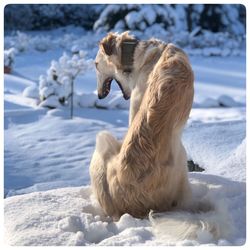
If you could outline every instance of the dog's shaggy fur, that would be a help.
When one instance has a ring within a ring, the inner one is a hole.
[[[120,46],[123,39],[133,39],[126,32],[120,35],[110,34],[101,41],[96,60],[98,83],[98,92],[101,92],[103,81],[108,78],[115,78],[123,87],[123,91],[126,96],[131,96],[132,100],[130,112],[130,126],[123,142],[118,142],[109,132],[102,132],[97,135],[96,148],[91,161],[90,171],[92,187],[99,202],[107,215],[118,218],[124,213],[128,213],[136,217],[142,217],[147,216],[150,210],[159,211],[169,211],[188,207],[191,200],[191,191],[187,176],[186,153],[181,141],[181,134],[190,112],[193,100],[194,91],[193,86],[194,76],[188,59],[183,51],[172,44],[166,44],[157,40],[152,40],[140,42],[135,49],[134,56],[133,71],[129,73],[123,72],[123,66],[120,62],[121,55]]]

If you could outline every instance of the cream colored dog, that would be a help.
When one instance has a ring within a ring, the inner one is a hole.
[[[181,134],[190,112],[193,100],[194,91],[193,86],[194,76],[188,59],[183,51],[172,44],[166,44],[157,40],[137,41],[126,32],[119,35],[111,33],[100,42],[100,47],[96,59],[99,98],[104,98],[109,93],[111,81],[115,79],[121,88],[125,99],[131,97],[130,120],[130,126],[123,142],[119,142],[109,133],[105,131],[98,134],[96,141],[96,148],[91,161],[90,171],[92,187],[99,202],[107,215],[118,218],[124,213],[128,213],[136,217],[142,217],[147,216],[150,210],[159,211],[167,211],[186,208],[190,206],[191,198],[191,191],[187,176],[187,162],[186,153],[181,141]],[[124,60],[124,51],[128,52],[127,56],[133,55],[132,59]]]
[[[190,112],[192,104],[194,91],[193,86],[193,73],[187,57],[183,51],[171,44],[167,44],[154,39],[147,41],[137,41],[126,32],[119,35],[111,33],[102,40],[96,59],[99,98],[103,98],[109,94],[111,81],[115,79],[118,83],[123,93],[125,99],[131,98],[129,122],[130,126],[123,142],[119,142],[109,133],[105,131],[98,134],[96,140],[96,148],[91,161],[90,172],[93,191],[105,213],[115,219],[126,213],[142,218],[148,215],[154,229],[156,237],[165,242],[172,242],[187,239],[196,239],[205,235],[216,239],[229,237],[233,230],[233,224],[227,212],[227,208],[223,206],[219,209],[214,207],[210,202],[200,197],[193,197],[187,175],[186,153],[181,141],[181,134]],[[166,213],[162,211],[172,211]]]

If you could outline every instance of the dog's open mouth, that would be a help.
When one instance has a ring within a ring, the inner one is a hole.
[[[98,98],[101,99],[105,98],[109,93],[110,91],[111,83],[113,79],[114,78],[107,78],[103,83],[102,87],[101,92],[98,92]]]
[[[109,93],[110,92],[111,84],[113,80],[113,78],[107,78],[104,82],[103,84],[102,91],[98,93],[98,98],[101,99],[105,98]],[[120,88],[123,94],[124,99],[127,100],[131,97],[125,93],[121,84],[118,80],[115,79],[115,80]]]

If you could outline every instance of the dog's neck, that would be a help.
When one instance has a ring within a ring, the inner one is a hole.
[[[137,86],[140,90],[144,92],[146,90],[147,84],[147,80],[149,75],[152,71],[157,62],[158,61],[167,45],[167,44],[161,41],[157,40],[150,40],[148,41],[139,41],[136,46],[134,52],[133,58],[134,58],[132,72],[131,76],[129,79],[129,84],[131,91]]]
[[[127,39],[129,40],[124,40],[121,45],[121,62],[123,69],[123,71],[128,73],[132,72],[133,68],[134,56],[134,52],[136,47],[139,42],[137,39]]]

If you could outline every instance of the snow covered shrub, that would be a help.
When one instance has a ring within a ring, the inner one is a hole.
[[[112,29],[116,26],[116,28],[120,28],[123,30],[127,28],[126,24],[124,21],[124,19],[129,12],[133,11],[138,10],[139,6],[140,5],[132,4],[127,5],[123,4],[110,4],[112,5],[107,5],[103,11],[101,13],[99,17],[94,24],[93,29],[96,30],[102,31],[103,30],[108,31]]]
[[[9,50],[4,50],[4,73],[9,73],[7,74],[11,73],[13,67],[14,61],[15,52],[16,52],[14,48],[10,48]]]
[[[26,51],[29,48],[30,44],[30,37],[26,34],[22,32],[18,31],[17,30],[16,40],[15,38],[13,46],[20,52]]]
[[[175,17],[173,7],[169,5],[148,5],[130,4],[126,5],[122,4],[118,5],[112,4],[106,7],[94,25],[94,30],[103,30],[108,31],[112,29],[119,30],[133,30],[143,31],[152,25],[157,23],[161,25],[165,28],[169,25],[169,27],[174,25],[174,19]]]
[[[36,36],[31,39],[31,44],[32,48],[33,48],[38,51],[43,52],[44,52],[52,48],[53,44],[51,37],[47,36],[43,36],[39,35],[41,36]]]
[[[198,19],[198,25],[205,29],[209,30],[213,32],[227,32],[231,34],[236,36],[239,35],[244,35],[245,33],[245,21],[239,19],[241,11],[243,6],[238,4],[202,4],[202,9],[199,14],[200,15]],[[196,7],[196,5],[192,5],[192,9]],[[192,18],[192,13],[190,13],[190,14]]]
[[[134,31],[136,30],[142,32],[153,25],[158,24],[163,27],[166,31],[175,32],[181,32],[186,31],[191,32],[198,27],[202,29],[210,30],[212,32],[227,32],[234,35],[241,35],[245,33],[245,11],[244,6],[237,4],[157,4],[122,4],[118,5],[107,5],[93,26],[94,30],[103,30],[108,31],[112,29],[119,31],[129,29]]]
[[[73,93],[73,84],[76,77],[80,74],[84,73],[88,68],[90,64],[90,60],[85,60],[85,52],[81,50],[71,56],[65,53],[59,59],[59,61],[52,61],[50,67],[47,72],[47,76],[41,75],[39,81],[39,93],[41,101],[42,101],[40,105],[46,107],[55,108],[61,105],[65,105],[69,103],[69,99]]]

